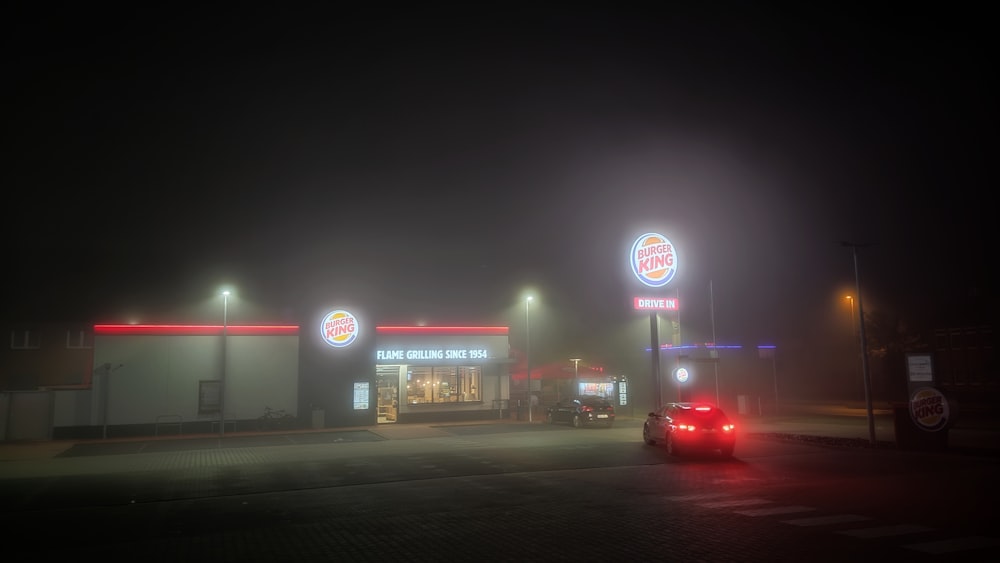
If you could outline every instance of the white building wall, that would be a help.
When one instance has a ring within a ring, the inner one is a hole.
[[[85,426],[99,423],[92,422],[93,400],[93,389],[88,389],[53,390],[54,400],[53,427],[62,427]]]
[[[179,415],[184,422],[218,420],[218,414],[198,415],[199,383],[204,380],[219,380],[222,375],[222,337],[215,335],[96,335],[94,348],[95,364],[122,365],[107,377],[95,377],[89,425],[102,425],[105,399],[108,425],[152,424],[162,415]],[[263,335],[259,336],[228,336],[225,410],[227,419],[252,419],[263,413],[265,406],[283,409],[292,414],[297,414],[298,372],[298,335]],[[62,421],[67,417],[59,416],[57,420]]]
[[[227,419],[247,420],[256,418],[263,414],[265,407],[285,410],[287,414],[298,415],[298,336],[231,336],[229,342],[226,382],[225,410]]]
[[[108,362],[124,366],[105,378],[100,378],[102,384],[106,382],[107,389],[98,389],[95,398],[99,405],[104,396],[107,400],[107,425],[154,423],[159,415],[179,415],[185,421],[211,418],[198,415],[198,385],[200,380],[218,380],[221,375],[221,337],[208,336],[154,335],[103,335],[95,338],[95,360],[97,364]],[[99,425],[101,408],[97,408],[97,416],[93,423]]]

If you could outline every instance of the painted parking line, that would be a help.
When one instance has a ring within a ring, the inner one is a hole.
[[[933,528],[918,525],[904,524],[899,525],[883,526],[879,527],[840,531],[835,533],[861,538],[875,538],[926,532],[933,531]]]
[[[783,506],[778,507],[740,511],[735,511],[735,513],[753,517],[795,513],[812,511],[817,510],[813,507],[799,506]]]
[[[908,544],[901,546],[907,549],[933,554],[944,554],[968,550],[1000,546],[1000,539],[977,536],[957,538],[945,540],[912,544]]]
[[[871,518],[862,515],[846,514],[835,515],[819,517],[804,518],[782,521],[785,523],[798,526],[815,526],[830,525],[853,522],[857,522],[871,520]]]

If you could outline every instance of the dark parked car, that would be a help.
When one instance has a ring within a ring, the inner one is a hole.
[[[551,423],[568,423],[577,428],[590,425],[599,425],[611,427],[615,419],[615,410],[613,404],[603,397],[591,395],[585,395],[562,401],[547,409],[546,422]]]
[[[711,404],[703,403],[680,402],[667,404],[654,412],[650,412],[643,426],[643,439],[649,446],[660,442],[665,443],[669,453],[676,456],[694,450],[706,451],[719,450],[724,457],[732,456],[735,445],[735,426],[721,409]]]

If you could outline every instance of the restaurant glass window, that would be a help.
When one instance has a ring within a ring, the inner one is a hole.
[[[482,370],[480,366],[462,366],[458,368],[458,382],[461,395],[461,401],[482,401],[480,394],[482,374]]]
[[[590,381],[586,382],[581,382],[580,385],[581,394],[586,395],[594,395],[611,400],[614,396],[614,382],[603,381]]]
[[[432,368],[421,366],[408,366],[407,372],[406,393],[407,394],[406,401],[409,404],[416,404],[429,403],[433,401]]]
[[[474,401],[481,401],[480,393],[482,376],[482,368],[478,366],[407,366],[406,402],[410,404],[443,403],[454,403]]]

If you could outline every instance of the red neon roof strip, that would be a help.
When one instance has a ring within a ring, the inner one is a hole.
[[[203,335],[221,335],[223,331],[223,325],[94,325],[94,335],[186,335],[190,336]],[[253,335],[260,336],[297,335],[299,331],[299,326],[277,325],[227,325],[225,329],[227,335],[236,336],[244,336]]]
[[[376,326],[376,334],[415,335],[508,335],[509,327],[493,326],[475,326],[467,327],[445,326]]]

